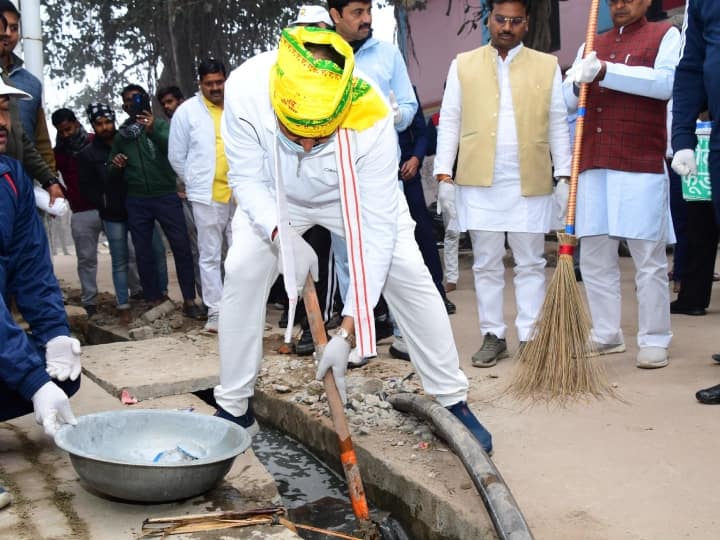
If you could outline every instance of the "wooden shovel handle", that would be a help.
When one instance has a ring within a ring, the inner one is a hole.
[[[341,399],[331,370],[328,370],[323,379],[326,394],[335,430],[338,437],[340,452],[340,457],[348,486],[352,506],[356,518],[362,522],[370,520],[369,510],[359,469]],[[303,296],[305,308],[317,355],[319,359],[328,341],[323,319],[312,277],[308,275],[304,287]]]

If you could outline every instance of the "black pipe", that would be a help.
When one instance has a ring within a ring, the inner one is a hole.
[[[533,536],[521,511],[500,473],[475,438],[459,420],[446,409],[436,402],[424,396],[406,393],[390,395],[387,399],[398,411],[411,413],[431,423],[438,434],[461,460],[477,489],[482,499],[500,540],[532,540]]]

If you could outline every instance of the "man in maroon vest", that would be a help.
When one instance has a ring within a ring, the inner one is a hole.
[[[643,368],[658,368],[668,365],[668,348],[671,339],[666,244],[675,242],[669,211],[668,180],[664,157],[667,142],[666,105],[672,94],[675,67],[679,59],[680,33],[669,24],[648,22],[645,16],[652,0],[609,0],[614,27],[597,38],[594,51],[582,60],[584,44],[564,84],[566,102],[571,113],[577,109],[577,88],[580,83],[590,83],[586,112],[577,202],[576,234],[583,239],[580,264],[593,322],[592,338],[598,353],[605,354],[624,352],[625,346],[621,328],[620,271],[618,264],[618,241],[626,239],[635,264],[638,307],[637,366]]]

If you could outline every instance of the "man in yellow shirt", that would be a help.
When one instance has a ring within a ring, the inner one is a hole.
[[[176,172],[185,183],[187,198],[191,203],[198,234],[199,260],[204,302],[208,309],[208,320],[204,329],[217,333],[220,301],[222,296],[222,277],[221,273],[223,238],[227,238],[227,245],[231,244],[231,223],[235,205],[227,180],[228,168],[220,127],[223,110],[226,73],[224,65],[215,59],[205,59],[198,65],[199,93],[184,102],[175,112],[171,125],[169,143],[169,161]]]

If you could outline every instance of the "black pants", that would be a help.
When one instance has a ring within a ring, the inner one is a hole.
[[[687,233],[688,248],[685,271],[681,283],[681,288],[677,298],[678,306],[686,309],[705,309],[710,302],[718,240],[718,227],[716,223],[714,207],[710,201],[688,202]]]

